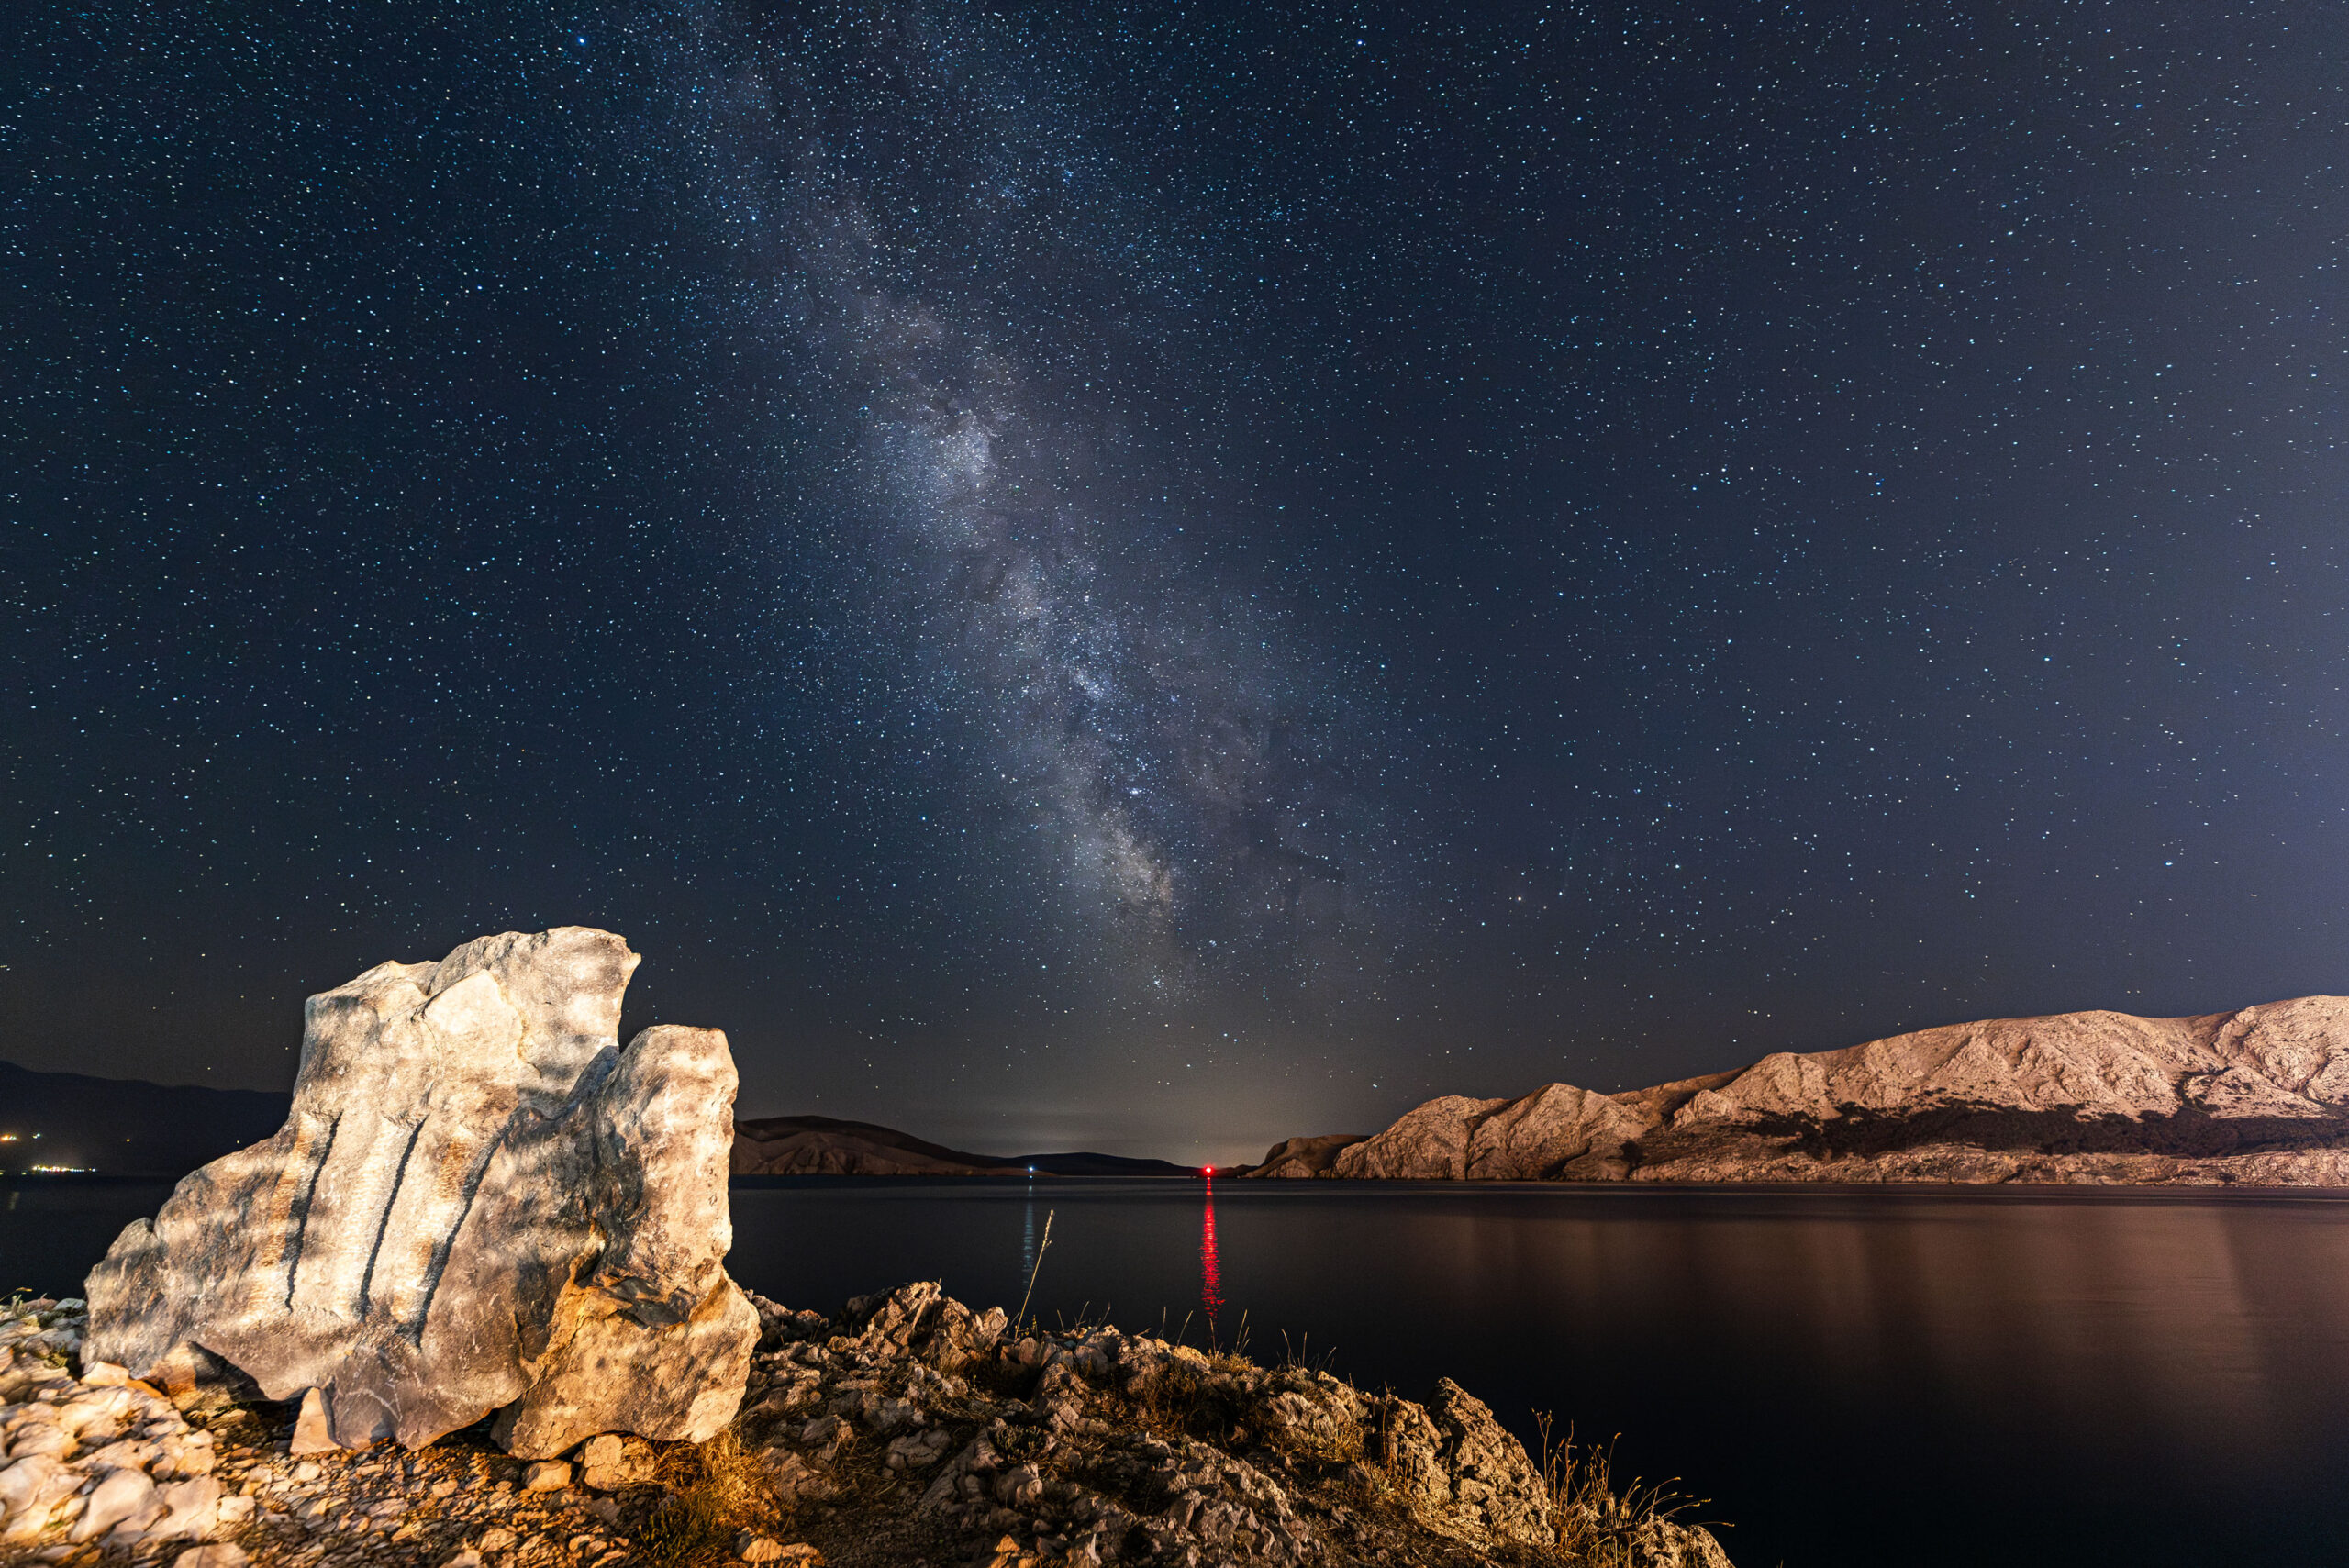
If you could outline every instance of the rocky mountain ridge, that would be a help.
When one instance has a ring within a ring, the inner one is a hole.
[[[1743,1069],[1609,1095],[1553,1083],[1516,1099],[1443,1096],[1422,1104],[1375,1136],[1286,1139],[1247,1173],[1259,1177],[1687,1182],[1890,1182],[2349,1185],[2349,998],[2314,995],[2199,1017],[2158,1018],[2100,1011],[1947,1025],[1818,1053],[1776,1052]]]
[[[38,1072],[0,1061],[0,1173],[17,1174],[47,1169],[91,1172],[106,1175],[174,1178],[237,1149],[270,1137],[284,1121],[290,1105],[288,1095],[105,1078],[76,1073]]]
[[[1163,1161],[1076,1151],[995,1157],[950,1149],[880,1125],[817,1116],[738,1119],[730,1167],[734,1176],[835,1175],[867,1176],[1015,1175],[1028,1173],[1071,1177],[1190,1177],[1198,1172]]]

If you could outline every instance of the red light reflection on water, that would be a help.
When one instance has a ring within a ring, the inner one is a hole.
[[[1200,1246],[1201,1300],[1212,1324],[1224,1304],[1220,1283],[1215,1222],[1212,1173],[1206,1176],[1206,1191]]]

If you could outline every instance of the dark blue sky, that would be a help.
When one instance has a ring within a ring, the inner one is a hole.
[[[2345,989],[2343,279],[2349,14],[2333,6],[2106,6],[590,8],[47,7],[17,18],[5,72],[6,795],[0,1054],[30,1066],[262,1086],[289,1077],[302,995],[495,929],[604,924],[646,953],[630,1016],[725,1027],[753,1111],[859,1115],[986,1150],[1066,1144],[1225,1161],[1286,1133],[1374,1128],[1426,1095],[1635,1084],[1963,1018],[2102,1006],[2174,1014]]]

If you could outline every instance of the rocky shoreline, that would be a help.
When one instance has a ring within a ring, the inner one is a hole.
[[[725,1273],[735,1070],[722,1032],[656,1024],[619,1045],[620,998],[639,957],[613,932],[560,928],[476,939],[433,963],[382,963],[306,1005],[300,1071],[284,1126],[183,1178],[154,1217],[128,1224],[85,1282],[86,1301],[15,1301],[0,1316],[0,1557],[48,1564],[193,1568],[708,1568],[731,1562],[862,1568],[1208,1568],[1371,1563],[1421,1568],[1729,1568],[1713,1537],[1609,1485],[1603,1456],[1553,1451],[1539,1466],[1478,1401],[1446,1381],[1422,1403],[1367,1394],[1309,1366],[1271,1367],[1093,1323],[1047,1332],[910,1284],[828,1316],[756,1298]]]
[[[1539,1466],[1475,1398],[1445,1381],[1423,1403],[1368,1393],[1308,1366],[1271,1367],[1100,1325],[1014,1334],[1000,1309],[976,1314],[925,1282],[855,1301],[835,1318],[753,1298],[762,1329],[740,1415],[703,1444],[598,1435],[562,1460],[527,1462],[498,1451],[484,1423],[419,1448],[340,1448],[302,1408],[189,1393],[178,1403],[114,1366],[80,1361],[86,1318],[78,1301],[16,1302],[0,1326],[0,1549],[7,1560],[56,1564],[169,1563],[174,1568],[340,1568],[413,1563],[433,1568],[670,1568],[740,1562],[861,1568],[1042,1568],[1042,1564],[1412,1564],[1438,1568],[1498,1563],[1537,1568],[1729,1568],[1714,1537],[1606,1491],[1602,1471],[1585,1462]]]

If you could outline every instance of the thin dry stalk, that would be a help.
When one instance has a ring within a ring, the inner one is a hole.
[[[1019,1309],[1012,1320],[1015,1329],[1025,1322],[1028,1307],[1041,1264],[1050,1245],[1052,1222],[1055,1210],[1048,1209],[1047,1221],[1036,1253],[1031,1264],[1030,1273]]]
[[[1619,1493],[1611,1477],[1615,1440],[1577,1450],[1570,1425],[1563,1440],[1553,1437],[1552,1415],[1538,1412],[1536,1421],[1542,1442],[1542,1475],[1551,1503],[1555,1560],[1564,1568],[1633,1568],[1645,1538],[1653,1539],[1656,1529],[1701,1501],[1675,1491],[1674,1482],[1652,1485],[1635,1477]]]

